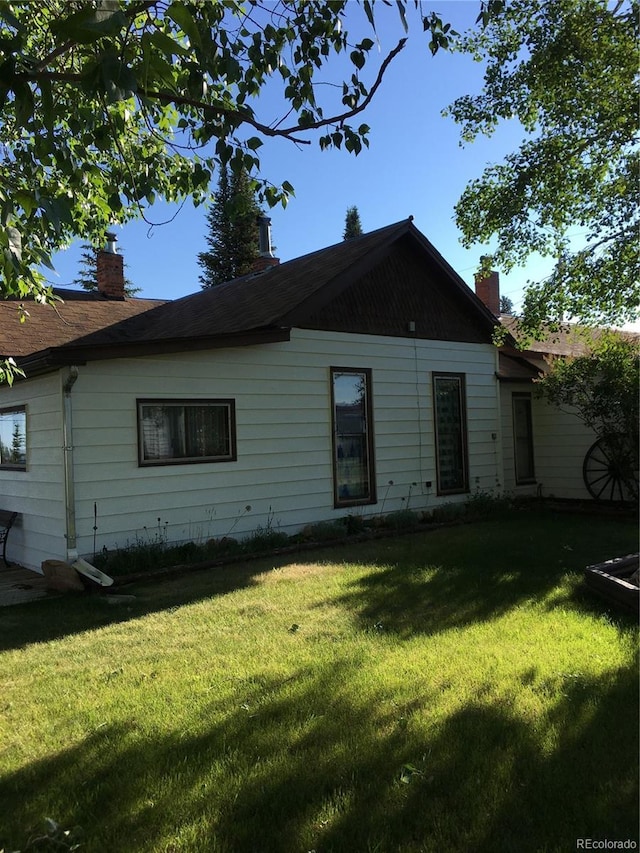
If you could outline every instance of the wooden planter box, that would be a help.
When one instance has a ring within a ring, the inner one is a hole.
[[[640,589],[637,584],[630,581],[631,576],[637,572],[639,564],[639,554],[634,554],[586,567],[584,574],[587,586],[594,592],[611,603],[637,614],[640,612]]]

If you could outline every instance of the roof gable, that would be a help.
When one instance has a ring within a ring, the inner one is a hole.
[[[299,324],[304,327],[337,331],[394,336],[407,336],[435,340],[447,340],[490,344],[493,325],[467,296],[408,233],[394,242],[379,262],[373,266],[331,301],[305,319],[299,318]]]
[[[65,335],[43,334],[35,345],[32,333],[19,343],[21,348],[5,354],[22,356],[22,367],[40,371],[79,361],[224,346],[287,339],[289,329],[296,326],[343,331],[489,343],[496,320],[424,236],[408,219],[254,274],[164,304],[151,300],[126,300],[117,304],[102,299],[107,308],[92,309],[90,328],[65,326]],[[33,316],[43,314],[50,318],[51,307],[34,305]],[[72,297],[62,310],[65,315],[72,313]],[[409,331],[409,322],[415,323],[415,333]]]

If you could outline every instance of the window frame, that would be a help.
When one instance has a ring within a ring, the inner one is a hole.
[[[464,373],[440,371],[433,371],[432,377],[433,412],[434,424],[434,444],[436,467],[436,473],[437,495],[443,495],[464,494],[470,492],[469,481],[468,436],[467,407],[466,402],[466,377]],[[463,468],[463,483],[461,487],[449,488],[443,488],[441,482],[442,477],[440,453],[440,442],[438,422],[437,381],[440,379],[447,380],[456,379],[459,383],[458,387],[461,428],[461,448]]]
[[[528,392],[512,392],[512,421],[514,464],[514,474],[516,486],[536,484],[535,463],[535,453],[533,433],[533,418],[532,395]],[[526,436],[531,470],[531,476],[521,477],[518,472],[518,460],[519,456],[517,447],[518,435],[516,427],[517,423],[516,418],[516,402],[524,402],[528,403],[526,416],[528,431]]]
[[[3,461],[0,452],[0,470],[11,471],[27,471],[27,456],[28,450],[27,445],[28,425],[27,406],[23,404],[21,405],[8,406],[0,408],[0,419],[3,415],[23,413],[24,417],[24,445],[25,449],[24,456],[24,462],[17,463],[7,462]]]
[[[138,467],[159,467],[196,464],[217,464],[225,462],[232,462],[237,460],[237,450],[235,400],[231,398],[140,398],[136,399],[137,427]],[[190,407],[194,408],[201,407],[205,408],[222,407],[228,408],[227,421],[229,433],[229,453],[222,456],[180,457],[165,457],[154,459],[144,459],[143,408],[146,406],[168,406],[185,409]]]
[[[376,484],[373,404],[372,399],[373,393],[372,370],[368,368],[359,368],[331,366],[330,371],[332,454],[332,470],[334,501],[334,508],[370,505],[377,503]],[[347,499],[341,498],[339,492],[337,454],[338,450],[337,435],[335,391],[335,377],[340,374],[362,375],[365,380],[365,410],[366,432],[367,476],[368,496],[364,498]]]

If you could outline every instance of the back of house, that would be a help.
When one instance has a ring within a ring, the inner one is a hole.
[[[545,419],[531,393],[532,372],[507,378],[492,336],[498,320],[409,219],[282,264],[262,257],[257,272],[171,302],[129,299],[111,273],[109,292],[66,294],[60,307],[29,306],[30,320],[19,326],[17,302],[2,302],[0,352],[16,359],[27,377],[0,389],[0,508],[19,511],[20,522],[10,536],[9,559],[36,570],[45,559],[71,559],[142,542],[195,542],[277,528],[290,533],[308,524],[353,515],[365,517],[407,508],[425,513],[444,503],[466,501],[472,493],[500,494],[505,489],[535,491],[540,479],[553,488],[552,472],[563,453],[533,444],[535,432],[545,433]],[[567,435],[567,446],[573,448],[576,436]]]

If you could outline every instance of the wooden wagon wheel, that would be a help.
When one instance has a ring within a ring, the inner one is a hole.
[[[638,491],[638,478],[637,463],[632,450],[624,440],[614,438],[599,438],[587,451],[583,465],[583,479],[589,493],[595,500],[610,501],[628,501],[637,499]]]

